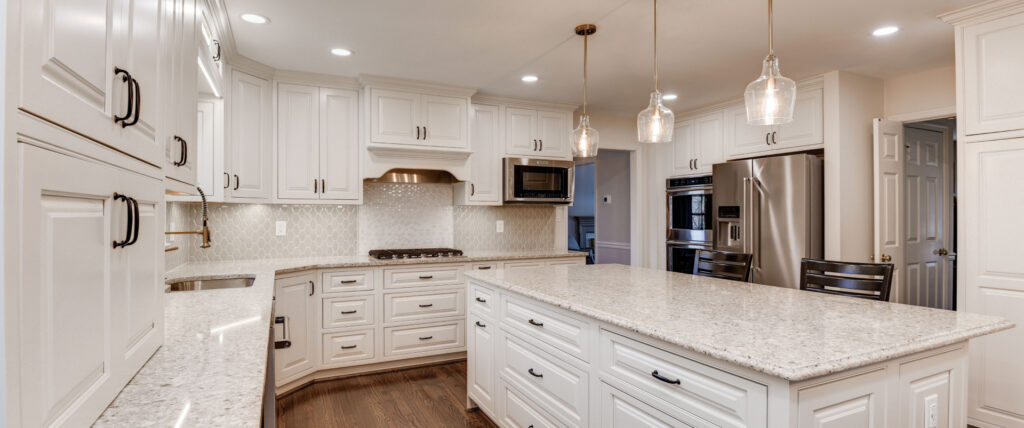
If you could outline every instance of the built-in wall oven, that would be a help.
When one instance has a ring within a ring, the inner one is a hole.
[[[712,186],[712,176],[694,177],[670,178],[666,181],[667,215],[667,269],[676,272],[692,273],[697,249],[713,249]]]
[[[520,158],[504,158],[504,202],[509,203],[534,203],[567,204],[572,203],[574,186],[574,163],[570,161]]]

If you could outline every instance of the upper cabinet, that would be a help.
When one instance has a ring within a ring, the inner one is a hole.
[[[962,121],[965,135],[971,140],[984,139],[984,137],[970,137],[982,134],[1024,130],[1024,85],[1020,85],[1020,71],[1024,66],[1024,55],[1017,54],[1024,40],[1024,13],[1016,13],[983,22],[957,27],[957,74],[963,90],[959,90],[961,107],[959,113],[964,117]]]
[[[226,191],[229,199],[252,200],[270,200],[272,193],[272,160],[273,154],[272,121],[273,119],[271,81],[236,70],[231,71],[231,90],[228,101],[229,118],[229,142],[225,150],[225,173],[228,180]]]
[[[507,107],[505,115],[505,153],[513,156],[536,157],[559,159],[571,159],[571,149],[569,143],[569,139],[572,132],[571,123],[571,113],[566,111],[553,111],[514,107]]]
[[[799,86],[794,109],[794,121],[780,126],[768,126],[748,125],[746,119],[746,109],[742,103],[726,108],[724,112],[725,154],[727,158],[737,158],[819,148],[824,147],[824,129],[823,88],[819,85]]]
[[[163,103],[159,97],[163,76],[159,45],[161,34],[166,23],[162,14],[167,12],[170,0],[138,1],[99,0],[90,2],[34,0],[27,0],[21,3],[20,55],[12,56],[20,60],[21,78],[18,108],[53,122],[154,165],[162,165],[162,143],[156,135]],[[88,17],[88,25],[82,25],[84,17]]]
[[[389,81],[381,82],[374,78],[364,78],[364,84],[367,85],[369,97],[370,138],[368,147],[372,149],[377,145],[403,146],[407,149],[442,150],[455,150],[468,151],[469,143],[469,97],[473,92],[462,89],[428,86],[418,87],[405,84],[399,85]]]
[[[169,52],[175,52],[170,62],[168,94],[167,99],[171,100],[162,110],[165,116],[165,124],[161,140],[164,144],[165,161],[164,166],[166,177],[190,188],[195,186],[197,181],[197,119],[198,69],[197,54],[198,48],[196,19],[197,15],[197,7],[196,0],[168,0],[173,2],[170,30],[171,37],[166,41]]]
[[[502,205],[502,160],[501,151],[503,139],[502,124],[502,110],[501,106],[472,104],[470,127],[471,147],[469,180],[455,183],[454,192],[454,203],[458,205]]]
[[[713,164],[724,161],[723,148],[724,135],[723,131],[724,113],[721,109],[712,112],[684,119],[678,122],[673,133],[673,170],[676,175],[706,175],[711,174]]]
[[[358,201],[361,193],[361,182],[359,178],[358,127],[358,93],[354,91],[282,83],[278,85],[277,198],[284,199],[346,201]]]

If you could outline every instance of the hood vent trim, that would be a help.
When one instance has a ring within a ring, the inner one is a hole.
[[[414,169],[396,168],[387,171],[378,178],[366,178],[363,182],[374,183],[391,183],[414,184],[436,183],[447,184],[455,183],[460,181],[454,175],[449,172],[444,170],[422,169]]]

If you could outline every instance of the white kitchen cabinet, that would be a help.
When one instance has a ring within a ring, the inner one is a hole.
[[[1024,43],[1024,13],[1006,6],[1006,11],[986,20],[957,27],[957,74],[961,84],[958,94],[961,100],[958,114],[966,136],[1013,131],[1024,129],[1024,105],[1020,101],[1024,96],[1024,85],[1020,84],[1020,71],[1024,65],[1024,56],[1011,54]]]
[[[413,146],[456,149],[466,149],[469,144],[469,133],[468,120],[469,103],[467,98],[420,93],[408,91],[373,88],[370,91],[371,114],[371,143],[409,145]]]
[[[502,161],[501,152],[503,138],[501,108],[494,105],[483,105],[473,104],[472,108],[470,132],[471,148],[473,152],[469,159],[470,167],[470,177],[468,181],[454,183],[454,199],[456,205],[502,205]]]
[[[480,362],[467,372],[468,395],[477,405],[488,411],[493,411],[495,403],[496,385],[498,378],[495,365],[496,355],[495,356],[496,337],[498,326],[490,319],[479,315],[472,312],[467,319],[468,338],[467,351],[475,361]]]
[[[746,106],[742,103],[726,108],[724,113],[725,127],[725,152],[728,157],[736,157],[761,151],[770,150],[771,144],[770,136],[771,130],[769,126],[751,125],[747,123]]]
[[[691,145],[695,168],[695,173],[703,175],[711,174],[713,164],[724,161],[723,149],[724,137],[723,128],[724,112],[720,110],[694,118],[694,144]]]
[[[164,167],[166,177],[193,188],[197,181],[198,166],[196,157],[198,145],[196,141],[197,134],[198,70],[196,32],[197,5],[195,0],[173,0],[173,12],[170,39],[165,41],[168,50],[172,52],[171,64],[169,76],[170,84],[167,88],[167,98],[171,100],[165,111],[165,121],[161,141],[164,145],[165,162]]]
[[[600,428],[687,428],[693,426],[679,421],[649,405],[603,382],[600,386]]]
[[[746,109],[742,103],[726,108],[724,112],[724,156],[731,159],[822,148],[824,144],[824,125],[823,88],[816,84],[798,87],[794,108],[794,120],[787,124],[775,126],[748,125],[746,119]]]
[[[358,94],[354,91],[282,83],[278,85],[277,199],[318,200],[358,200],[361,192],[358,164],[358,137],[357,104]]]
[[[887,377],[884,368],[869,373],[802,389],[796,393],[798,402],[796,414],[798,428],[811,427],[831,428],[854,427],[886,427],[886,407],[896,399],[887,395],[886,386]]]
[[[237,70],[232,70],[231,77],[232,84],[227,106],[230,116],[228,145],[225,149],[225,171],[228,175],[229,184],[226,190],[229,198],[241,201],[270,200],[272,192],[272,165],[273,149],[271,128],[273,119],[271,85],[269,81]]]
[[[274,356],[276,385],[280,386],[309,373],[315,369],[316,341],[314,333],[318,323],[313,297],[316,277],[314,272],[297,275],[277,278],[275,282],[274,332],[275,350]]]
[[[693,174],[695,170],[693,153],[695,152],[694,125],[693,120],[687,119],[676,122],[673,134],[672,149],[673,147],[672,170],[675,175]]]
[[[95,161],[62,154],[22,142],[18,146],[19,164],[18,245],[20,278],[12,305],[17,342],[7,345],[20,353],[14,373],[22,379],[16,400],[21,420],[19,426],[89,426],[162,343],[163,251],[163,183],[159,180]],[[126,196],[138,201],[138,227],[127,227],[132,205]]]
[[[27,0],[21,4],[20,55],[12,56],[20,61],[21,77],[18,104],[19,108],[155,165],[161,165],[163,145],[156,133],[164,100],[159,97],[163,77],[159,61],[162,1],[98,0],[83,2],[65,1]],[[134,96],[135,89],[139,89],[140,97]],[[89,25],[81,25],[85,16]],[[115,118],[126,117],[116,123]]]
[[[565,112],[508,107],[505,116],[505,153],[510,155],[559,159],[571,159],[571,150],[569,139],[572,132],[569,114]]]

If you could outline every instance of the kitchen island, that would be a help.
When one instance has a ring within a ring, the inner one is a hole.
[[[590,265],[469,273],[468,405],[478,406],[501,426],[622,426],[717,426],[750,427],[869,426],[882,427],[965,426],[967,351],[969,339],[1014,327],[1012,323],[1000,318],[839,296],[618,265]]]

